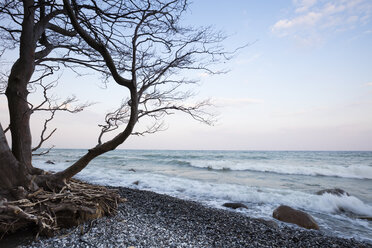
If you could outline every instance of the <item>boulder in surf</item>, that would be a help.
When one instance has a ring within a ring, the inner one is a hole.
[[[224,203],[223,206],[226,207],[234,209],[243,208],[249,209],[248,208],[245,204],[239,203]]]
[[[294,209],[290,207],[285,205],[281,205],[273,211],[273,216],[274,218],[284,222],[295,224],[299,226],[304,228],[309,229],[319,230],[319,227],[315,220],[308,214],[302,211]]]

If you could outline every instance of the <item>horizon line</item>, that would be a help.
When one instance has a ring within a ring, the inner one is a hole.
[[[372,152],[372,150],[293,150],[285,149],[281,150],[281,149],[274,150],[274,149],[270,150],[270,149],[266,150],[260,149],[162,149],[156,148],[158,149],[144,148],[119,148],[112,151],[119,150],[134,150],[141,151],[139,150],[152,151],[232,151],[253,152]],[[93,148],[91,148],[54,148],[51,150],[89,150]],[[42,149],[49,149],[47,148],[39,148]]]

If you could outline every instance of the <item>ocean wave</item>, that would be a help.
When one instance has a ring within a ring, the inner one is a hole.
[[[188,161],[189,166],[201,169],[206,169],[210,170],[223,171],[227,170],[236,171],[241,171],[260,172],[290,175],[318,176],[347,178],[362,179],[372,179],[372,167],[368,166],[359,165],[347,166],[339,166],[331,165],[333,166],[323,165],[313,165],[309,164],[305,165],[284,165],[252,163],[231,161]]]
[[[327,193],[320,195],[297,191],[293,189],[258,188],[245,185],[212,183],[176,177],[170,177],[153,173],[139,174],[137,173],[129,174],[124,170],[117,170],[117,168],[110,168],[97,166],[88,167],[79,174],[82,178],[96,183],[107,184],[115,186],[129,186],[134,181],[141,180],[143,186],[159,192],[174,194],[178,194],[180,191],[184,195],[201,199],[224,199],[221,201],[233,201],[256,204],[260,205],[267,204],[274,206],[283,204],[320,213],[337,214],[344,212],[349,212],[358,215],[372,216],[372,207],[358,198],[352,195],[343,195],[339,196]],[[58,163],[52,165],[40,163],[36,163],[37,167],[45,169],[52,169],[58,171],[65,169],[68,165],[65,163]],[[172,163],[189,166],[188,162],[180,160],[173,160]]]
[[[270,158],[266,156],[256,156],[246,155],[242,155],[240,158],[247,160],[269,160]]]
[[[276,163],[273,161],[262,161],[256,160],[248,161],[245,159],[233,159],[227,158],[222,155],[221,158],[212,158],[204,156],[192,155],[194,156],[171,154],[173,155],[146,154],[134,157],[118,156],[115,153],[115,156],[105,157],[101,157],[95,160],[101,164],[110,165],[130,165],[147,164],[170,165],[223,172],[226,171],[239,171],[268,173],[286,175],[300,175],[305,176],[328,177],[350,178],[357,179],[372,179],[372,168],[369,164],[355,165],[341,165],[333,164],[304,162]],[[55,158],[52,157],[44,158],[45,161],[50,159],[55,162],[72,163],[76,159],[65,156],[61,157]],[[45,163],[41,159],[34,162]]]
[[[191,163],[187,161],[174,159],[175,160],[168,161],[167,164],[175,165],[186,166],[191,166]]]
[[[265,205],[270,209],[274,208],[282,204],[291,206],[300,209],[317,213],[334,214],[341,214],[347,212],[353,213],[357,216],[372,216],[372,206],[366,203],[354,196],[343,195],[339,196],[330,194],[317,195],[314,193],[303,192],[290,189],[258,188],[244,185],[230,184],[220,184],[176,177],[171,178],[160,175],[151,174],[151,178],[142,179],[144,182],[143,187],[152,189],[159,192],[180,196],[181,191],[183,197],[187,196],[197,200],[203,201],[207,199],[210,201],[216,201],[217,205],[222,205],[221,203],[228,201],[241,202],[249,204],[253,204],[258,207]]]
[[[144,154],[139,156],[140,157],[142,157],[154,159],[183,159],[187,158],[191,159],[200,158],[200,156],[196,155],[180,155],[162,154]]]
[[[332,194],[327,193],[320,196],[318,200],[313,204],[314,208],[324,211],[322,212],[337,213],[351,213],[358,216],[372,216],[372,206],[365,203],[356,197],[354,196],[349,196],[345,194],[339,196]]]

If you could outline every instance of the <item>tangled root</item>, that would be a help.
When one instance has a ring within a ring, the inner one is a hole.
[[[28,194],[22,199],[15,201],[0,200],[0,236],[10,232],[14,232],[22,228],[28,227],[32,226],[38,228],[38,234],[46,235],[48,236],[52,235],[61,228],[74,226],[89,220],[99,218],[106,215],[111,215],[116,213],[119,201],[124,203],[125,199],[121,199],[115,190],[109,189],[102,186],[92,185],[72,178],[59,192],[54,192],[46,191],[41,188],[37,191]]]

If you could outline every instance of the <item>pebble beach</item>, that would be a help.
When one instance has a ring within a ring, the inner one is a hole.
[[[184,200],[169,196],[148,191],[121,187],[117,187],[119,194],[128,200],[121,204],[116,215],[91,221],[74,228],[63,230],[53,238],[40,238],[36,241],[17,239],[18,243],[13,241],[13,243],[6,239],[0,242],[1,247],[87,247],[353,247],[372,247],[371,244],[353,239],[345,239],[327,235],[319,231],[312,231],[279,222],[248,217],[235,210],[225,210],[208,207],[196,202]]]

